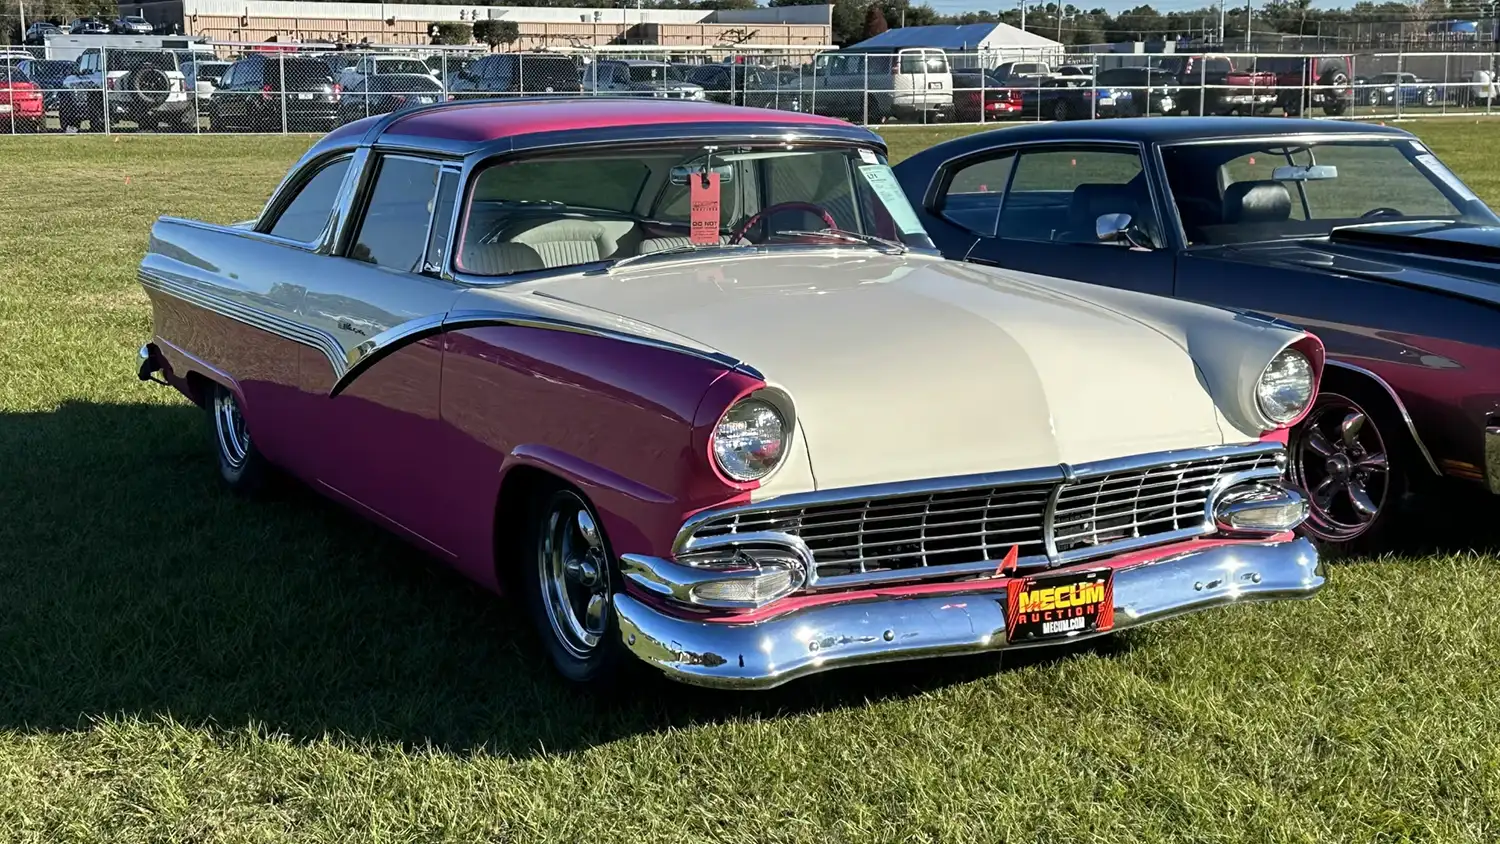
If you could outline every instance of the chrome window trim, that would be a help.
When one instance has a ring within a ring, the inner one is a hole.
[[[701,511],[685,521],[672,542],[672,557],[738,544],[762,544],[779,540],[808,562],[805,590],[810,591],[886,583],[994,573],[1000,561],[985,560],[947,565],[819,577],[813,555],[799,535],[775,531],[746,532],[738,542],[732,533],[697,539],[693,534],[706,522],[732,516],[744,516],[874,499],[961,491],[967,489],[1056,484],[1049,494],[1043,525],[1044,553],[1017,559],[1017,568],[1051,567],[1121,554],[1215,533],[1213,514],[1218,497],[1236,484],[1279,479],[1283,474],[1283,459],[1277,459],[1274,467],[1240,471],[1218,478],[1205,497],[1202,523],[1194,527],[1058,552],[1053,522],[1058,500],[1069,484],[1114,473],[1135,471],[1224,457],[1232,458],[1284,455],[1284,447],[1278,442],[1254,442],[1136,455],[1075,465],[1070,464],[924,480],[876,484],[781,496],[752,504]]]
[[[418,258],[417,269],[382,268],[417,275],[430,240],[432,224],[437,214],[435,203],[446,161],[440,157],[402,152],[394,152],[376,148],[359,150],[364,156],[361,162],[361,177],[356,185],[351,187],[343,207],[344,224],[339,227],[339,234],[330,253],[348,258],[348,252],[353,246],[368,210],[383,162],[388,159],[398,159],[433,165],[439,177],[434,182],[431,198],[434,205],[426,225],[422,256]],[[373,266],[384,266],[373,262],[360,261]]]
[[[1368,369],[1330,357],[1325,360],[1325,369],[1330,366],[1337,367],[1366,377],[1374,381],[1392,400],[1423,460],[1435,476],[1442,476],[1442,472],[1418,433],[1416,426],[1404,403],[1396,391],[1387,381]]]
[[[284,176],[256,219],[251,231],[268,241],[316,252],[326,251],[330,233],[339,228],[334,216],[339,213],[353,177],[357,178],[363,167],[356,167],[357,148],[341,146],[331,150],[310,153]],[[350,160],[350,169],[345,174],[321,237],[316,241],[304,242],[274,235],[270,231],[303,187],[322,170],[342,159]]]
[[[1334,133],[1320,132],[1302,132],[1287,134],[1251,134],[1235,136],[1158,141],[1154,144],[1161,148],[1172,148],[1182,146],[1215,145],[1227,145],[1249,143],[1292,143],[1355,142],[1416,140],[1415,136],[1405,132],[1380,133],[1372,132]]]

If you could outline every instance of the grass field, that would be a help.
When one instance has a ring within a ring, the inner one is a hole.
[[[1500,838],[1499,528],[1470,528],[1461,510],[1435,507],[1409,555],[1339,562],[1323,594],[1308,602],[1213,611],[1121,636],[1110,644],[1046,658],[961,660],[828,675],[763,696],[725,695],[653,683],[625,700],[589,701],[553,679],[527,640],[517,608],[469,586],[330,504],[295,490],[269,502],[243,502],[219,490],[202,415],[162,388],[136,381],[134,351],[151,331],[147,303],[133,276],[153,217],[166,213],[226,222],[251,216],[310,139],[303,137],[0,138],[0,680],[0,840],[48,842],[369,841],[817,842],[1494,841]],[[1493,164],[1500,122],[1449,121],[1409,124],[1492,204],[1500,204],[1500,172]],[[897,158],[954,131],[889,130]]]

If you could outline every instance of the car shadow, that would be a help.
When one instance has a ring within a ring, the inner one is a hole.
[[[593,698],[556,679],[535,646],[520,608],[453,574],[354,515],[294,484],[252,501],[225,491],[214,472],[204,413],[184,404],[103,404],[68,402],[49,412],[0,413],[0,569],[6,584],[0,623],[0,659],[8,666],[0,686],[0,728],[33,731],[83,730],[99,718],[163,719],[216,729],[254,728],[299,741],[393,742],[457,753],[488,752],[514,756],[566,752],[629,736],[703,723],[827,710],[915,694],[994,673],[999,657],[960,658],[840,671],[799,681],[767,693],[736,694],[683,687],[647,674],[623,694]],[[1115,651],[1129,645],[1113,637],[1063,651],[1029,652],[1013,659],[1021,665],[1067,658],[1077,650]]]

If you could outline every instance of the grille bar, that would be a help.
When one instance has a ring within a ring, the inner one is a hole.
[[[1004,475],[975,476],[973,486],[937,481],[872,488],[867,496],[854,489],[839,497],[807,494],[727,513],[707,513],[686,525],[677,550],[689,550],[695,540],[731,541],[734,534],[783,535],[806,548],[813,562],[808,585],[819,588],[969,574],[986,575],[1014,546],[1029,566],[1055,565],[1212,533],[1210,509],[1218,493],[1231,482],[1280,477],[1279,445],[1257,444],[1129,459],[1079,467],[1069,481],[1064,471],[1026,470],[1008,484]]]

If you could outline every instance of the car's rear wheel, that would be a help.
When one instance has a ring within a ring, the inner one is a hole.
[[[529,503],[526,534],[520,563],[526,602],[541,642],[558,672],[571,681],[588,685],[604,685],[614,681],[631,659],[620,640],[612,596],[621,584],[603,528],[589,503],[575,490],[559,483],[536,490]]]
[[[1434,90],[1430,88],[1424,90],[1422,96],[1422,104],[1427,107],[1431,107],[1435,105],[1437,97]]]
[[[1059,99],[1054,105],[1053,114],[1054,119],[1058,121],[1065,121],[1071,118],[1071,108],[1066,100]]]
[[[1379,106],[1381,103],[1381,94],[1377,91],[1370,91],[1368,94],[1368,102],[1370,106]]]
[[[1348,552],[1374,552],[1386,549],[1407,489],[1406,438],[1393,414],[1372,398],[1322,391],[1309,415],[1292,433],[1289,444],[1291,479],[1308,493],[1309,512],[1304,531],[1323,544]]]
[[[220,475],[233,491],[249,493],[258,491],[265,487],[271,468],[252,440],[248,425],[243,414],[240,396],[221,385],[214,385],[209,408]]]

